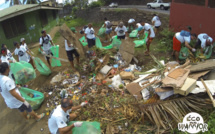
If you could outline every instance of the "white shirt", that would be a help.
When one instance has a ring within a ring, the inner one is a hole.
[[[139,23],[136,24],[138,28],[141,28],[143,26]]]
[[[143,27],[144,30],[149,31],[150,29],[151,34],[149,36],[150,38],[154,38],[155,36],[154,30],[153,29],[151,25],[147,23],[145,23],[145,25]]]
[[[128,24],[132,23],[136,21],[133,19],[129,19],[128,23],[130,23]]]
[[[126,31],[127,33],[127,29],[124,25],[122,28],[118,27],[115,28],[115,32],[117,32],[117,36],[124,36],[125,34]]]
[[[50,42],[52,39],[50,35],[48,33],[46,37],[43,37],[43,40],[41,36],[40,38],[40,41],[39,42],[42,47],[43,45],[43,50],[46,51],[50,50],[51,46],[52,47],[50,43]],[[44,43],[43,41],[44,38]]]
[[[10,57],[8,55],[4,56],[2,54],[1,59],[2,64],[4,62],[5,62],[9,65],[10,64],[9,59],[10,61]]]
[[[155,20],[154,26],[161,26],[161,22],[158,16],[154,16],[152,20],[153,23]]]
[[[87,27],[85,31],[86,36],[88,39],[92,39],[95,38],[94,32],[95,33],[94,29],[91,27],[92,28]]]
[[[51,133],[52,134],[56,134],[58,129],[61,128],[62,128],[66,127],[68,122],[69,122],[69,110],[65,113],[61,107],[61,105],[58,105],[52,112],[54,113],[51,113],[48,121],[48,126]]]
[[[26,50],[27,52],[28,48],[28,47],[26,43],[23,43],[25,44],[20,46],[20,47],[24,47]],[[31,55],[27,54],[29,57],[30,59],[30,56]]]
[[[11,94],[9,91],[13,90],[14,88],[16,92],[21,96],[21,94],[18,89],[17,89],[14,81],[8,77],[3,75],[0,75],[0,92],[5,101],[5,102],[9,108],[14,109],[14,108],[18,108],[24,103],[18,100],[13,96]]]
[[[106,30],[112,29],[113,28],[109,28],[107,27],[110,22],[111,21],[106,20],[108,21],[105,21],[106,26]]]
[[[66,51],[70,51],[74,49],[75,48],[71,46],[71,47],[68,46],[67,41],[66,39],[65,42],[65,47]]]
[[[179,33],[181,32],[177,32],[175,35],[178,40],[182,43],[186,42],[190,43],[191,39],[191,36],[185,37],[187,36],[183,36]]]
[[[201,48],[205,49],[204,48],[206,47],[206,42],[208,38],[212,43],[213,41],[213,39],[205,33],[200,34],[198,36],[198,38],[201,42]]]
[[[29,62],[30,60],[30,58],[26,51],[27,51],[24,47],[20,46],[19,50],[17,47],[14,52],[16,56],[17,54],[19,58],[19,61],[24,61]]]

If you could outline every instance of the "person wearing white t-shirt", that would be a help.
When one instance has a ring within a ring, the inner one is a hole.
[[[36,114],[32,109],[30,104],[22,97],[20,92],[16,86],[15,81],[8,77],[10,70],[9,65],[5,62],[4,62],[0,64],[0,93],[4,99],[5,102],[7,106],[11,109],[19,109],[19,110],[26,119],[30,119],[29,118],[27,114],[28,113],[32,116],[38,121],[42,119],[43,118],[45,114],[43,113],[39,115]]]
[[[73,55],[77,56],[76,57],[77,63],[79,66],[79,55],[77,51],[74,47],[73,44],[72,44],[67,40],[65,40],[65,49],[67,53],[67,56],[69,60],[73,70],[75,70],[74,64],[73,59],[74,61]]]
[[[128,31],[131,32],[133,27],[134,30],[135,26],[135,19],[132,18],[128,20]]]
[[[104,18],[104,22],[105,20],[103,27],[107,28],[106,29],[105,34],[105,41],[103,42],[108,42],[108,35],[110,39],[111,38],[110,34],[112,31],[112,25],[110,21],[106,18]]]
[[[70,114],[70,112],[75,110],[79,109],[87,104],[87,102],[82,102],[81,105],[77,106],[73,106],[73,104],[72,100],[68,99],[69,98],[65,98],[61,100],[61,105],[58,105],[50,114],[48,121],[48,126],[51,133],[52,134],[71,134],[74,127],[81,127],[83,122],[77,122],[69,126],[67,126],[67,122],[68,123],[74,119],[78,116],[75,114]]]
[[[32,55],[24,48],[26,47],[21,47],[18,42],[14,42],[14,45],[16,48],[14,52],[14,54],[18,56],[18,61],[24,61],[31,64],[34,68],[35,68],[34,64],[30,63],[30,57],[27,55]],[[34,59],[33,55],[32,58]]]
[[[143,28],[143,27],[139,22],[138,24],[137,22],[136,27],[138,31],[138,32],[142,30]]]
[[[190,32],[183,30],[180,32],[178,32],[174,35],[173,40],[173,49],[172,56],[175,55],[176,60],[179,64],[179,53],[181,49],[181,44],[183,43],[185,44],[185,48],[186,47],[192,51],[193,52],[197,51],[195,50],[197,49],[193,48],[189,45],[190,41],[196,39],[196,34],[190,34]]]
[[[93,30],[92,25],[93,24],[89,23],[88,26],[85,31],[85,37],[88,43],[88,48],[90,48],[94,46],[95,46],[95,40],[96,40],[94,28]]]
[[[159,30],[160,25],[161,27],[161,22],[159,17],[155,14],[154,13],[152,20],[152,25],[154,26],[155,30],[155,35]]]
[[[42,33],[42,35],[39,40],[40,48],[41,51],[43,55],[52,55],[53,57],[53,53],[51,51],[51,47],[55,45],[53,44],[51,36],[49,34],[48,35],[44,29],[41,33]],[[51,69],[52,67],[51,66],[50,57],[46,56],[46,59],[48,64]],[[42,48],[43,45],[43,50]]]
[[[213,42],[213,39],[209,36],[207,35],[209,34],[204,33],[200,33],[202,34],[199,34],[197,38],[198,38],[197,42],[196,43],[195,48],[201,48],[201,53],[204,53],[204,49],[206,49],[206,47],[211,46]]]
[[[127,39],[128,36],[127,29],[124,25],[123,22],[120,22],[118,26],[115,28],[115,32],[117,36],[118,39]]]
[[[19,47],[24,47],[27,51],[33,53],[28,47],[26,43],[25,42],[25,38],[21,38],[20,40],[20,44],[21,46]],[[28,54],[29,59],[30,59],[29,63],[34,67],[32,68],[35,68],[33,60],[33,58]]]
[[[14,62],[16,62],[15,58],[13,57],[14,53],[15,52],[11,53],[9,49],[8,50],[7,48],[7,46],[4,44],[2,44],[2,48],[5,48],[7,49],[7,53],[7,56],[11,58],[9,59],[12,60]]]
[[[146,41],[147,51],[144,53],[146,56],[149,55],[150,50],[149,50],[151,42],[152,42],[155,37],[155,34],[153,28],[150,24],[146,23],[145,24],[144,22],[140,24],[144,27],[142,29],[139,33],[139,35],[145,32],[146,30],[148,32],[147,43]]]

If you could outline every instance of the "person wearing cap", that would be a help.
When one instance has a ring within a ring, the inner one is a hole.
[[[88,43],[88,48],[90,48],[94,46],[95,46],[95,41],[96,37],[95,36],[95,32],[93,28],[91,23],[89,23],[88,26],[85,31],[85,37]]]
[[[159,17],[155,14],[154,13],[152,20],[152,25],[154,26],[155,30],[155,35],[159,30],[160,25],[161,27],[161,22]]]
[[[132,18],[128,20],[128,31],[131,32],[132,27],[134,30],[135,26],[135,19]]]
[[[51,51],[52,44],[54,47],[54,44],[53,44],[51,36],[49,34],[48,35],[44,29],[41,33],[42,33],[42,35],[39,40],[40,48],[41,51],[43,55],[52,55],[53,57],[53,53]],[[48,64],[51,69],[52,67],[51,66],[50,57],[46,56],[46,59]]]
[[[143,28],[143,26],[139,23],[137,23],[136,25],[136,29],[138,30],[139,33]]]
[[[155,37],[155,34],[153,28],[150,24],[146,23],[142,22],[144,23],[141,23],[141,24],[143,27],[141,31],[139,32],[138,36],[146,31],[148,32],[147,43],[146,41],[147,51],[144,53],[146,56],[149,55],[150,49],[149,50],[150,46],[151,43]]]
[[[2,44],[1,48],[5,48],[7,49],[7,56],[8,58],[9,56],[10,60],[13,60],[11,61],[16,62],[16,59],[13,57],[14,53],[15,52],[11,53],[9,49],[8,50],[7,47],[5,44]]]
[[[106,29],[105,34],[105,41],[103,42],[108,42],[108,35],[110,39],[110,34],[112,31],[112,25],[110,21],[106,18],[104,18],[104,23],[103,27],[107,28]]]
[[[32,53],[32,54],[34,53],[30,50],[25,42],[25,38],[21,38],[20,41],[20,47],[24,47],[27,51]],[[30,59],[29,64],[30,62],[35,69],[34,63],[32,58],[28,53],[28,55]]]
[[[120,22],[118,26],[115,28],[115,32],[117,36],[118,39],[127,39],[128,36],[127,29],[123,24],[123,22]]]
[[[69,59],[71,65],[73,70],[75,70],[74,64],[73,59],[74,61],[73,55],[77,56],[76,57],[77,63],[79,66],[79,55],[77,51],[74,47],[73,44],[72,44],[67,40],[65,40],[65,47],[68,59]]]
[[[204,33],[200,33],[202,34],[199,34],[197,38],[198,38],[198,39],[195,46],[196,50],[197,48],[201,48],[201,53],[204,53],[204,49],[206,49],[206,47],[211,46],[212,46],[213,39],[209,36],[207,35],[209,34]]]
[[[72,100],[68,99],[69,98],[65,98],[61,100],[61,105],[58,105],[50,114],[48,121],[48,126],[51,133],[52,134],[71,134],[74,127],[81,127],[83,122],[76,122],[73,124],[69,126],[67,126],[67,122],[68,123],[78,116],[75,114],[71,114],[71,111],[74,111],[81,108],[87,104],[87,102],[82,102],[81,105],[77,106],[73,106],[73,104]]]
[[[34,58],[30,53],[28,50],[27,51],[25,47],[21,47],[19,43],[18,42],[14,42],[14,45],[16,48],[14,52],[16,56],[17,54],[18,58],[18,61],[24,61],[31,64],[35,70],[35,67],[33,63],[33,60],[32,61],[30,57],[31,55],[32,59],[34,59]]]
[[[191,40],[195,40],[196,38],[196,34],[190,34],[190,32],[183,30],[180,32],[178,32],[174,35],[173,40],[173,49],[172,56],[175,55],[176,60],[179,64],[179,53],[181,49],[181,44],[183,43],[185,44],[185,48],[186,47],[192,51],[193,52],[197,51],[196,50],[196,49],[191,47],[189,44],[191,41]]]

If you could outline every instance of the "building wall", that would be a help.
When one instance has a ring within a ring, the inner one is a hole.
[[[192,27],[192,32],[196,33],[197,34],[202,33],[206,33],[214,39],[215,39],[214,29],[215,19],[214,15],[215,13],[215,8],[210,8],[203,6],[199,6],[187,4],[177,3],[172,2],[170,12],[170,23],[169,21],[170,28],[173,28],[175,32],[184,29],[188,29],[185,27],[190,26]]]
[[[34,11],[29,13],[24,14],[24,18],[26,27],[27,28],[27,32],[23,34],[20,34],[20,35],[13,38],[7,39],[5,36],[4,31],[2,27],[2,25],[0,25],[0,44],[6,44],[8,48],[12,50],[14,49],[13,42],[16,41],[20,42],[20,38],[24,37],[26,39],[26,43],[29,44],[29,43],[38,42],[41,35],[42,28],[43,29],[49,31],[51,28],[57,24],[58,16],[57,14],[57,19],[54,19],[53,17],[52,10],[46,10],[46,12],[48,19],[48,24],[44,27],[42,27],[39,13],[39,9],[38,11]]]

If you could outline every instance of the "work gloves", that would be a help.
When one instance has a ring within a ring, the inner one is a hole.
[[[87,104],[89,103],[87,102],[82,102],[81,105],[82,107],[86,105]]]
[[[24,105],[28,108],[29,108],[30,104],[25,100]]]
[[[75,122],[74,125],[76,127],[81,127],[83,123],[84,122]]]

